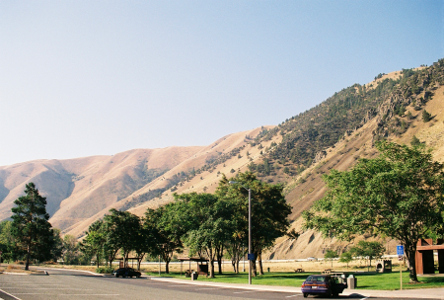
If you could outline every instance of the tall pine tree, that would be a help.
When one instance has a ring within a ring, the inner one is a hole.
[[[26,254],[26,265],[25,270],[29,270],[29,264],[31,259],[36,259],[42,261],[51,258],[51,250],[54,243],[52,225],[48,222],[49,216],[46,211],[46,198],[41,196],[33,183],[28,183],[24,192],[26,195],[18,198],[13,202],[16,206],[12,208],[13,215],[12,216],[13,221],[12,225],[13,229],[13,234],[17,239],[19,248]]]

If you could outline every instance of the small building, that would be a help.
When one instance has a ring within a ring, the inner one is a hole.
[[[415,254],[415,262],[416,272],[418,275],[427,274],[435,274],[434,259],[434,251],[437,251],[438,265],[438,273],[444,273],[444,240],[439,238],[434,246],[433,239],[420,239],[417,243],[417,250]]]
[[[377,261],[376,264],[376,271],[380,273],[387,273],[392,272],[392,261],[390,260],[383,260],[381,261]]]
[[[188,271],[190,272],[192,271],[191,267],[191,263],[194,262],[196,262],[196,273],[200,275],[203,275],[208,276],[208,264],[209,260],[202,258],[179,258],[179,260],[181,263],[181,274],[182,272],[183,266],[182,268],[183,262],[189,262],[189,267]]]

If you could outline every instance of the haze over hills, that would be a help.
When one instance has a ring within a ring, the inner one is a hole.
[[[214,192],[222,173],[232,177],[236,172],[253,171],[264,181],[285,184],[286,199],[293,208],[291,218],[293,222],[292,227],[300,231],[301,223],[300,214],[323,196],[326,188],[320,176],[332,169],[347,170],[361,157],[373,157],[376,153],[373,147],[375,141],[382,138],[409,144],[414,136],[434,149],[435,160],[444,161],[444,59],[431,66],[378,75],[373,82],[365,85],[356,84],[338,92],[318,106],[296,116],[291,117],[277,126],[267,126],[225,136],[208,146],[129,150],[112,156],[97,156],[65,160],[41,160],[0,167],[0,220],[10,217],[14,200],[23,194],[25,184],[32,181],[48,201],[47,209],[51,216],[50,222],[64,233],[81,237],[91,223],[104,215],[112,208],[130,211],[141,216],[148,207],[156,207],[173,200],[173,193],[204,192]],[[306,230],[296,242],[282,236],[267,256],[273,258],[287,258],[320,256],[323,248],[343,249],[349,244],[333,240],[323,240],[318,233]],[[422,117],[423,110],[431,114],[430,121],[425,122]]]

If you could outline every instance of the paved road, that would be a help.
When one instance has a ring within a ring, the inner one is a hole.
[[[50,300],[61,299],[65,300],[84,299],[105,299],[109,300],[120,299],[181,300],[224,300],[228,299],[239,300],[263,299],[300,300],[304,299],[300,293],[264,291],[219,287],[203,286],[151,280],[146,278],[136,279],[128,279],[96,276],[81,272],[58,270],[48,270],[49,276],[0,275],[0,298],[7,300]],[[356,294],[348,297],[344,296],[339,298],[343,299],[348,298],[363,299],[362,295]],[[322,299],[319,297],[311,297],[309,298]]]

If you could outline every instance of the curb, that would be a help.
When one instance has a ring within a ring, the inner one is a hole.
[[[10,275],[27,276],[40,276],[45,275],[43,276],[49,275],[47,271],[43,271],[45,272],[40,274],[38,273],[32,273],[16,272],[4,272],[1,274]]]

